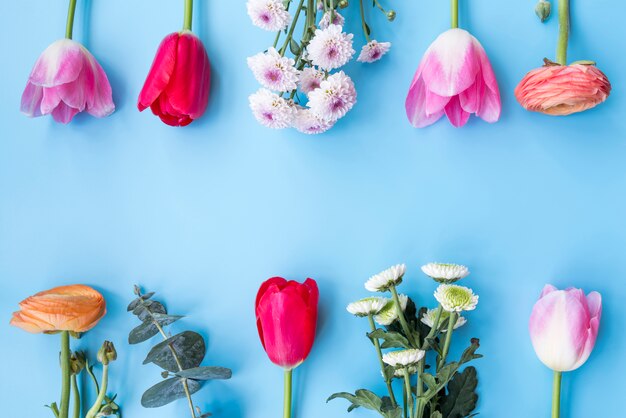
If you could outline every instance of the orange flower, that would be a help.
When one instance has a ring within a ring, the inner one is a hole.
[[[84,332],[94,327],[106,313],[105,301],[102,295],[91,287],[83,285],[70,285],[57,287],[37,294],[26,299],[19,304],[20,310],[13,313],[10,324],[32,333],[51,333],[61,331]]]
[[[611,92],[611,85],[605,74],[594,65],[585,65],[579,64],[563,65],[547,62],[545,66],[533,70],[524,77],[515,90],[515,95],[519,103],[527,110],[558,116],[563,116],[589,109],[605,101]]]

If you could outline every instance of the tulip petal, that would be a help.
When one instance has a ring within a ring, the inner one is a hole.
[[[83,47],[77,42],[67,39],[62,39],[53,43],[40,55],[31,72],[29,80],[33,83],[45,87],[52,87],[71,82],[76,80],[79,76],[83,66],[82,53]]]
[[[452,124],[454,126],[458,128],[465,125],[469,119],[470,113],[465,111],[462,107],[460,101],[459,96],[453,96],[450,100],[444,109],[446,115]]]
[[[92,54],[85,49],[85,60],[84,71],[85,75],[84,96],[86,100],[85,106],[88,113],[96,117],[107,117],[115,111],[115,105],[112,96],[112,89],[107,76],[104,70]]]
[[[438,112],[429,113],[425,110],[428,103],[426,98],[430,97],[423,80],[420,76],[418,69],[406,99],[405,106],[407,116],[411,124],[417,128],[422,128],[433,124],[442,117],[444,113],[443,106]]]
[[[180,35],[176,32],[165,37],[159,46],[156,55],[138,99],[138,108],[141,112],[151,105],[167,87],[176,64],[177,48]]]
[[[552,292],[558,291],[558,289],[554,286],[550,284],[546,284],[544,287],[540,296],[540,299],[544,297],[546,295]]]
[[[41,104],[43,97],[43,87],[34,84],[29,81],[27,84],[22,96],[20,110],[25,114],[30,117],[35,117],[42,116],[41,109]]]

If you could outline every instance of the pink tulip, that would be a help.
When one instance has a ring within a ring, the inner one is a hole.
[[[484,49],[477,39],[465,30],[454,28],[443,33],[434,41],[426,52],[416,72],[407,96],[405,105],[408,118],[414,127],[421,128],[433,124],[445,114],[455,127],[462,127],[468,120],[471,113],[492,124],[499,119],[501,108],[499,89],[496,78]]]
[[[569,288],[565,290],[559,290],[551,285],[546,285],[539,299],[532,310],[529,327],[530,335],[535,352],[541,361],[548,367],[557,372],[573,371],[585,363],[593,350],[598,332],[602,308],[601,295],[595,291],[586,296],[581,289]]]
[[[185,126],[201,116],[207,108],[210,88],[210,65],[207,53],[200,39],[189,30],[169,34],[161,43],[138,100],[138,108],[141,112],[148,107],[166,124],[172,126]]]
[[[110,115],[115,109],[112,97],[111,87],[105,72],[93,56],[84,46],[70,39],[61,39],[50,45],[39,57],[32,70],[21,100],[21,111],[31,117],[36,117],[51,114],[55,121],[68,124],[78,112],[86,111],[90,114],[97,117],[104,117]]]

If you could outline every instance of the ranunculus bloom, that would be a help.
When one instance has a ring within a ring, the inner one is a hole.
[[[602,306],[601,295],[596,292],[592,292],[586,296],[581,289],[569,288],[565,290],[559,290],[551,285],[546,285],[539,299],[532,310],[529,326],[530,335],[534,349],[538,357],[546,366],[555,371],[562,372],[575,370],[584,364],[590,356],[595,344],[601,316]]]
[[[405,105],[408,118],[414,127],[421,128],[433,124],[445,114],[455,127],[462,127],[468,120],[471,113],[492,124],[499,119],[501,108],[499,89],[496,78],[484,49],[477,39],[465,30],[456,28],[448,30],[440,35],[428,48],[416,72],[407,96]]]
[[[295,281],[288,281],[279,277],[274,277],[263,283],[258,292],[255,305],[257,324],[259,335],[264,348],[272,362],[286,369],[293,369],[303,362],[310,352],[314,342],[317,320],[318,302],[319,294],[316,282],[309,278],[302,284]]]
[[[61,39],[50,45],[39,57],[32,70],[21,100],[21,111],[31,117],[36,117],[51,114],[55,121],[68,124],[76,114],[83,111],[97,117],[104,117],[110,115],[115,109],[112,97],[112,90],[105,72],[90,52],[79,43],[69,39]]]
[[[594,65],[571,64],[566,66],[549,63],[545,66],[532,70],[524,77],[515,90],[515,95],[518,101],[525,109],[550,115],[563,116],[589,109],[605,101],[611,92],[611,85],[605,74]]]
[[[102,295],[91,287],[83,285],[70,285],[57,287],[37,294],[26,299],[19,304],[20,310],[13,313],[10,324],[32,333],[49,333],[61,331],[84,332],[94,327],[106,313],[105,301]]]
[[[161,42],[154,60],[138,100],[138,108],[141,112],[148,107],[166,124],[172,126],[185,126],[202,116],[207,108],[210,88],[210,65],[207,53],[200,39],[190,31],[183,31],[170,34]]]

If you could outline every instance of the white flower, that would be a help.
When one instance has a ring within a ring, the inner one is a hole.
[[[298,75],[298,71],[295,67],[295,63],[294,59],[281,56],[275,48],[271,47],[267,52],[257,54],[247,59],[248,65],[258,82],[264,87],[268,89],[280,92],[284,92],[293,90],[297,88]]]
[[[322,29],[326,29],[331,24],[330,19],[331,12],[329,11],[325,12],[322,18],[319,23],[319,27]],[[336,10],[334,13],[332,24],[340,26],[343,26],[345,22],[345,18],[339,13]]]
[[[421,269],[424,273],[432,278],[437,282],[451,284],[469,275],[469,271],[468,268],[462,265],[441,263],[430,263],[421,267]]]
[[[420,321],[429,327],[432,328],[436,319],[437,313],[437,308],[433,309],[429,309],[423,316]],[[463,316],[458,316],[453,328],[456,329],[462,326],[467,322],[466,318],[462,317]],[[447,319],[450,317],[450,312],[443,310],[440,317],[439,326]],[[444,329],[440,331],[445,333],[448,329]]]
[[[353,35],[342,32],[342,26],[331,24],[325,29],[317,29],[313,38],[307,47],[308,57],[315,65],[327,70],[331,70],[343,66],[351,59],[355,52],[352,46],[352,41]]]
[[[366,63],[370,63],[374,62],[378,60],[390,50],[391,44],[390,42],[380,42],[373,40],[363,46],[358,58],[357,57],[357,61]]]
[[[249,97],[250,108],[258,122],[267,127],[277,129],[282,129],[290,126],[295,115],[296,110],[294,105],[276,94],[266,89],[261,89]]]
[[[320,87],[309,93],[309,100],[308,105],[313,113],[318,117],[325,120],[334,122],[344,116],[353,107],[356,102],[357,93],[352,80],[342,71],[329,76],[326,80],[321,82]]]
[[[393,367],[398,368],[407,368],[416,365],[425,355],[425,351],[416,349],[407,349],[403,350],[388,352],[383,355],[383,362]]]
[[[398,264],[370,277],[365,284],[366,290],[373,292],[383,292],[388,290],[391,285],[396,285],[401,283],[406,270],[405,264]]]
[[[376,315],[375,314],[374,319],[380,326],[387,326],[391,325],[394,321],[398,319],[399,314],[395,303],[393,299],[386,299],[387,303],[383,309]],[[402,312],[406,311],[406,307],[408,302],[408,296],[399,293],[398,298],[400,302]]]
[[[331,128],[334,124],[334,122],[327,121],[320,118],[313,114],[310,109],[299,107],[292,122],[292,126],[300,132],[307,134],[320,134],[325,132]]]
[[[249,0],[247,3],[247,11],[254,25],[268,31],[279,31],[285,29],[291,21],[291,16],[286,9],[282,0]]]
[[[457,312],[473,310],[476,308],[479,296],[473,293],[472,289],[462,286],[447,284],[439,285],[434,294],[435,298],[442,306],[444,310],[451,312]]]
[[[307,95],[312,91],[320,87],[321,82],[325,79],[325,73],[322,71],[312,67],[307,67],[300,72],[299,78],[299,82],[300,90]]]
[[[379,313],[386,305],[388,301],[384,298],[380,297],[368,297],[360,300],[349,304],[346,309],[350,313],[356,316],[360,317],[364,317],[370,315],[375,315]]]

